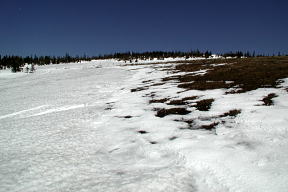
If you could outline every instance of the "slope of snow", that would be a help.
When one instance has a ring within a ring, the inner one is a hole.
[[[153,83],[159,83],[161,78],[169,76],[167,72],[151,66],[128,66],[114,60],[105,60],[83,63],[39,66],[36,73],[25,75],[0,75],[0,179],[0,191],[32,191],[86,191],[101,191],[105,192],[128,191],[158,191],[245,192],[249,191],[258,192],[285,192],[288,187],[288,156],[286,152],[288,147],[288,116],[288,93],[283,89],[261,89],[241,94],[225,95],[225,90],[193,91],[182,92],[173,81],[138,92],[130,92],[133,88],[145,86],[144,82],[149,80]],[[216,99],[209,112],[201,112],[190,106],[191,113],[184,116],[172,115],[161,118],[155,116],[154,108],[170,107],[162,103],[148,104],[152,93],[155,98],[181,98],[189,96],[198,96],[202,99],[209,98]],[[218,125],[215,132],[185,129],[186,124],[176,119],[194,119],[197,124],[207,124],[220,120],[214,117],[233,109],[241,109],[242,113],[235,118],[225,117],[221,120],[226,122]],[[278,95],[273,106],[262,106],[260,99],[272,92]],[[288,80],[284,79],[283,87],[288,87]],[[159,63],[159,68],[167,66]]]

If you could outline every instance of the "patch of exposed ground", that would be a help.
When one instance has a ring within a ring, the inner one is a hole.
[[[171,108],[169,109],[156,109],[157,111],[156,116],[162,118],[168,115],[186,115],[190,113],[192,111],[189,111],[185,108]]]
[[[171,81],[175,82],[176,86],[183,89],[184,91],[191,90],[201,90],[201,91],[217,89],[227,89],[226,93],[229,94],[242,93],[260,88],[277,88],[281,82],[279,79],[288,78],[288,57],[258,57],[256,58],[227,59],[183,61],[167,62],[170,66],[169,74],[173,74],[159,80],[161,81],[149,80],[143,81],[143,87],[139,87],[131,90],[133,92],[145,90],[165,84]],[[163,98],[155,99],[154,97],[156,93],[154,91],[153,94],[146,94],[147,97],[152,97],[149,102],[150,104],[157,103],[162,103],[171,107],[156,109],[156,116],[162,118],[168,115],[186,115],[192,112],[185,107],[194,107],[199,111],[205,112],[209,111],[214,102],[214,98],[199,100],[199,95],[181,98]],[[186,119],[178,120],[188,124],[188,129],[195,129],[214,130],[220,124],[225,124],[226,119],[233,119],[242,112],[238,109],[234,109],[217,116],[211,117],[210,116],[198,118],[198,121],[206,123],[195,123],[194,119]],[[278,97],[273,92],[262,99],[263,105],[269,106],[273,104],[273,98]],[[204,73],[198,74],[199,71],[204,71]],[[207,124],[207,121],[212,123]]]
[[[273,100],[271,99],[278,97],[275,93],[271,93],[266,96],[261,100],[263,103],[263,105],[268,106],[270,106],[274,104]]]
[[[217,116],[212,116],[200,117],[196,119],[184,119],[186,118],[178,119],[174,120],[176,121],[183,122],[187,123],[187,127],[183,127],[179,129],[183,129],[198,130],[200,130],[199,129],[211,131],[216,129],[217,125],[221,124],[225,124],[227,119],[225,118],[229,117],[231,119],[237,118],[235,117],[241,113],[241,110],[237,109],[234,109]],[[207,123],[205,124],[200,125],[199,122],[208,122],[206,121],[213,122],[208,124]],[[198,120],[198,124],[197,122]]]
[[[187,61],[183,64],[177,65],[174,70],[181,72],[195,72],[200,70],[209,69],[205,74],[199,75],[193,75],[189,74],[185,75],[177,75],[166,78],[163,78],[163,81],[174,80],[180,81],[178,87],[183,88],[189,90],[203,90],[229,88],[238,88],[237,91],[232,91],[227,93],[241,93],[253,90],[260,88],[267,87],[275,88],[280,83],[277,80],[288,77],[288,57],[259,57],[253,58],[231,59],[205,60]],[[225,65],[222,63],[226,63]]]
[[[139,87],[131,89],[131,92],[136,92],[145,90],[149,89],[149,86],[142,86],[144,87]]]
[[[202,129],[206,130],[211,131],[217,128],[215,127],[220,123],[216,122],[218,123],[214,122],[208,125],[203,125],[199,128]]]
[[[166,98],[162,98],[164,99],[153,99],[148,102],[150,103],[164,103],[168,101],[170,99]]]
[[[195,107],[200,111],[209,111],[209,108],[210,110],[212,104],[214,101],[214,99],[203,99],[205,100],[201,100],[196,102],[196,106]]]
[[[171,100],[166,104],[171,105],[186,105],[190,103],[187,101],[191,101],[194,100],[198,98],[198,96],[192,96],[190,97],[185,97],[181,99],[173,100]]]
[[[231,117],[235,117],[242,112],[240,111],[242,110],[236,109],[232,110],[231,110],[219,116],[220,117],[225,117],[230,116]]]
[[[147,134],[148,132],[143,130],[139,130],[141,131],[138,131],[138,133],[143,134]]]

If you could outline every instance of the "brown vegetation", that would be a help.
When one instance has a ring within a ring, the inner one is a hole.
[[[230,111],[225,113],[219,116],[221,117],[225,117],[230,116],[231,117],[235,117],[242,112],[240,111],[242,110],[235,109],[234,110],[230,110]]]
[[[210,110],[212,104],[214,101],[214,99],[203,99],[205,100],[201,100],[197,102],[196,101],[196,105],[195,107],[200,111],[209,111],[209,108]]]
[[[169,109],[161,109],[157,110],[157,112],[156,116],[162,118],[168,115],[185,115],[190,113],[190,111],[189,111],[185,108],[173,108]]]
[[[214,130],[219,123],[214,123],[216,122],[212,123],[208,125],[203,125],[200,127],[199,128],[199,129],[203,129],[211,131],[212,130]]]
[[[269,94],[262,99],[261,101],[265,102],[264,103],[263,105],[270,106],[274,104],[274,103],[272,99],[276,97],[278,97],[275,93],[271,93]]]
[[[180,76],[176,75],[162,80],[177,80],[182,84],[178,84],[180,88],[200,90],[230,88],[238,87],[237,91],[233,91],[228,93],[240,93],[249,91],[264,87],[276,87],[280,83],[277,80],[288,77],[288,59],[287,55],[282,57],[257,57],[253,58],[231,59],[206,60],[192,61],[185,61],[185,64],[181,64],[175,67],[176,70],[180,72],[193,72],[197,71],[201,69],[209,69],[206,74],[202,75],[193,75],[189,74]],[[227,64],[225,65],[214,66],[214,64],[221,64],[225,63]],[[226,83],[227,81],[232,83]]]

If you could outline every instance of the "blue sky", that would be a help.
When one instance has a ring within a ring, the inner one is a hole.
[[[248,50],[260,53],[271,54],[280,52],[288,54],[288,1],[282,0],[272,0],[268,1],[262,0],[241,0],[235,1],[229,0],[151,0],[56,0],[0,0],[0,54],[29,55],[33,54],[42,55],[63,55],[67,53],[73,55],[80,54],[95,55],[107,53],[130,51],[172,50],[188,51],[192,49],[209,50],[216,53],[221,52],[240,50],[244,51]]]

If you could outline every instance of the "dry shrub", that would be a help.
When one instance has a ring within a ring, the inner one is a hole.
[[[156,116],[161,118],[166,116],[169,115],[185,115],[190,113],[190,111],[189,111],[185,108],[173,108],[169,109],[159,109],[157,112]]]
[[[205,100],[201,100],[197,102],[196,101],[196,105],[195,107],[200,111],[209,111],[213,102],[214,102],[214,99],[203,99]]]

